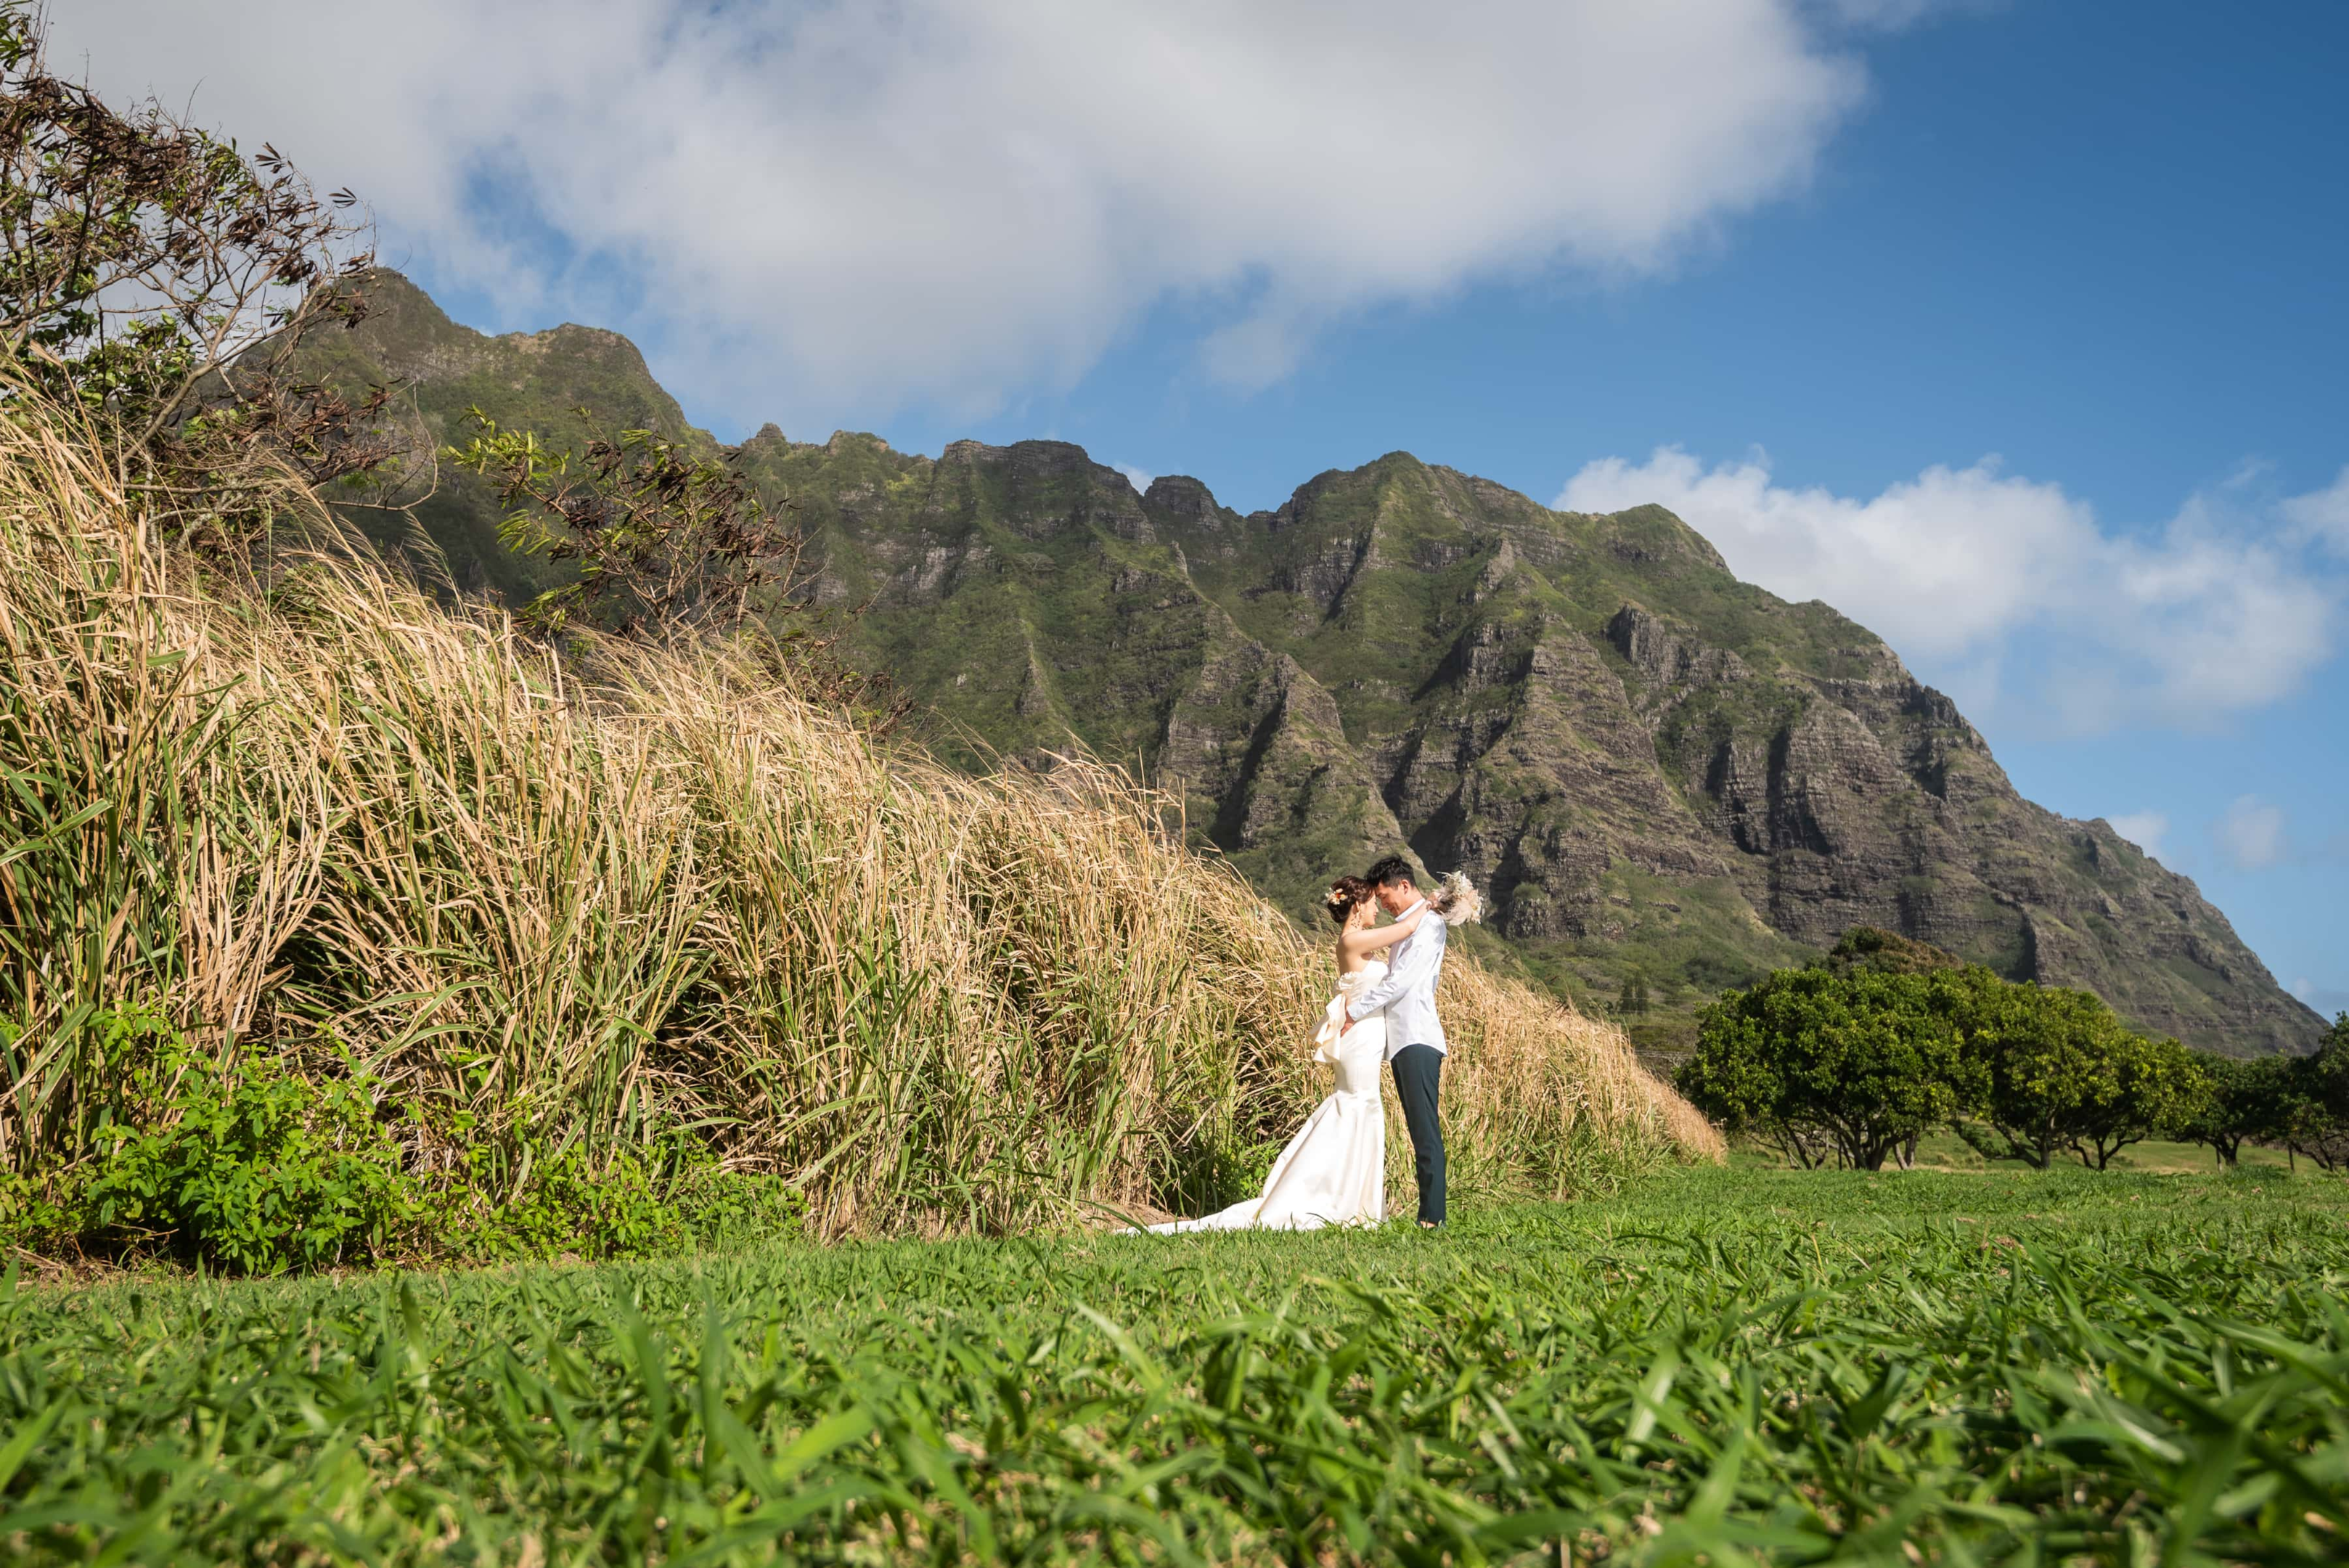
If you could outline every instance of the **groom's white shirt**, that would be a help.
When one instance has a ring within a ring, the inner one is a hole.
[[[1390,1061],[1402,1047],[1422,1044],[1446,1054],[1447,1042],[1434,1006],[1434,994],[1445,949],[1448,925],[1431,911],[1415,931],[1392,948],[1387,978],[1358,993],[1349,1004],[1349,1016],[1358,1022],[1384,1008],[1388,1012],[1385,1058]]]

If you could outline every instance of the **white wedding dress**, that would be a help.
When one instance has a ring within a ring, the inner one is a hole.
[[[1386,1043],[1387,1016],[1377,1012],[1344,1033],[1345,1008],[1356,993],[1385,978],[1389,966],[1374,960],[1360,971],[1342,977],[1316,1032],[1313,1061],[1336,1065],[1334,1090],[1315,1108],[1278,1157],[1259,1196],[1202,1218],[1171,1221],[1148,1228],[1155,1234],[1242,1229],[1308,1230],[1333,1224],[1378,1223],[1383,1217],[1385,1120],[1379,1085]]]

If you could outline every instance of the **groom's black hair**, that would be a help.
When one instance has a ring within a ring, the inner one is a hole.
[[[1401,883],[1415,883],[1414,874],[1409,863],[1401,857],[1390,856],[1376,862],[1365,872],[1363,880],[1374,888],[1390,886]]]

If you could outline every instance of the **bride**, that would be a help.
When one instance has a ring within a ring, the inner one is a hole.
[[[1351,876],[1341,877],[1331,887],[1324,906],[1339,927],[1336,944],[1340,981],[1315,1033],[1313,1061],[1335,1064],[1335,1085],[1279,1155],[1259,1196],[1199,1219],[1170,1221],[1148,1228],[1154,1234],[1255,1228],[1299,1230],[1342,1223],[1378,1223],[1383,1217],[1385,1123],[1379,1082],[1386,1044],[1386,1017],[1376,1012],[1348,1030],[1345,1008],[1355,993],[1384,978],[1389,967],[1379,955],[1413,931],[1431,910],[1426,903],[1383,929],[1373,925],[1377,909],[1371,884]]]

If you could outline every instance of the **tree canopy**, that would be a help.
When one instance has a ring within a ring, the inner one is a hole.
[[[2316,1054],[2292,1062],[2281,1090],[2275,1135],[2292,1153],[2311,1158],[2326,1170],[2349,1169],[2349,1012],[2341,1013]]]
[[[0,403],[29,392],[78,410],[106,441],[124,480],[179,533],[234,530],[248,514],[266,513],[287,469],[315,486],[335,482],[348,493],[398,483],[399,448],[378,418],[393,392],[385,387],[348,400],[295,375],[293,354],[306,328],[357,323],[366,305],[354,286],[372,264],[356,197],[343,190],[322,196],[268,144],[256,154],[182,121],[152,99],[119,108],[47,67],[39,8],[23,0],[0,0]]]
[[[1977,1135],[1976,1147],[2042,1168],[2068,1149],[2102,1169],[2121,1148],[2191,1118],[2209,1085],[2187,1053],[2174,1041],[2151,1042],[2135,1033],[2098,998],[2088,992],[2027,983],[1972,988],[1962,1025],[1969,1056],[1978,1066],[1983,1093],[1970,1109],[2002,1142],[1988,1145]]]
[[[2015,1158],[2043,1169],[2067,1153],[2101,1170],[2127,1147],[2157,1136],[2207,1141],[2230,1163],[2246,1139],[2282,1139],[2330,1168],[2349,1165],[2349,1020],[2315,1059],[2241,1064],[2133,1032],[2103,1001],[2088,992],[2006,981],[1986,969],[1879,931],[1850,932],[1829,958],[1805,969],[1778,971],[1748,990],[1725,993],[1701,1015],[1697,1049],[1676,1076],[1682,1093],[1732,1131],[1759,1136],[1804,1166],[1834,1162],[1873,1170],[1934,1126],[1952,1126],[1989,1158]]]
[[[1962,1109],[1973,1075],[1946,1007],[1937,1004],[1933,981],[1922,976],[1861,970],[1844,974],[1811,969],[1778,971],[1746,992],[1727,993],[1701,1014],[1698,1048],[1678,1075],[1682,1092],[1732,1129],[1757,1131],[1806,1166],[1832,1158],[1860,1168],[1878,1169],[1894,1150]]]
[[[2244,1059],[2199,1051],[2191,1054],[2209,1090],[2186,1116],[2179,1117],[2171,1128],[2179,1138],[2210,1147],[2221,1166],[2236,1165],[2243,1144],[2280,1137],[2295,1064],[2292,1058],[2275,1056]]]

